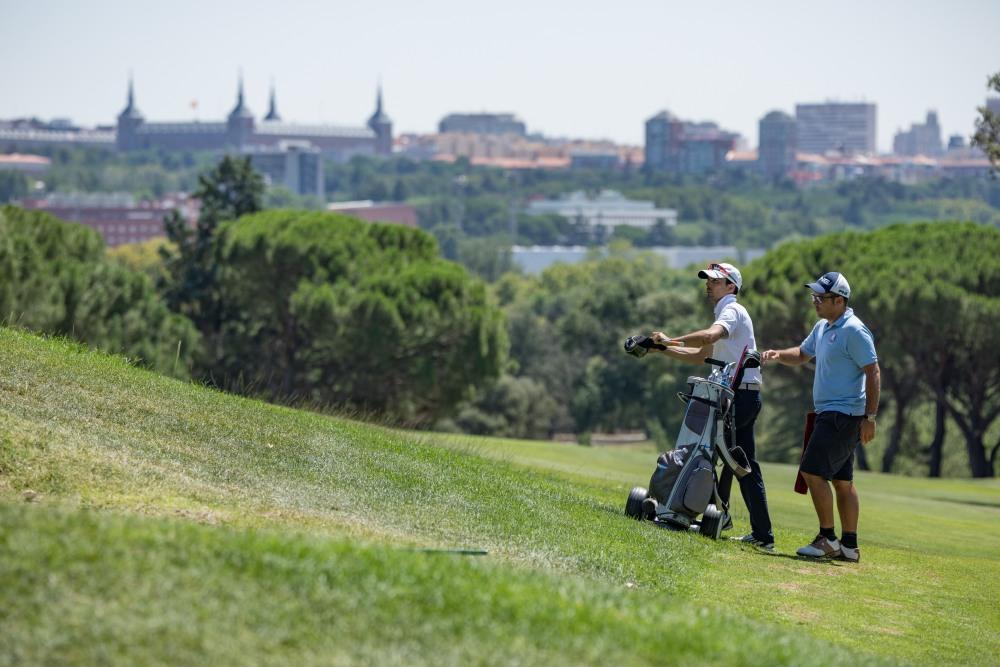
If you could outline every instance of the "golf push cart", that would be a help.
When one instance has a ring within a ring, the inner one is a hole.
[[[714,367],[708,378],[691,376],[687,379],[687,392],[678,392],[678,396],[686,406],[684,418],[673,450],[660,455],[648,488],[634,487],[626,501],[625,514],[637,520],[649,520],[662,527],[677,530],[695,530],[713,539],[718,539],[723,529],[730,521],[728,505],[719,497],[717,468],[720,461],[740,479],[751,472],[748,459],[742,448],[730,445],[726,440],[734,433],[734,388],[740,387],[745,369],[760,367],[761,357],[758,351],[745,349],[739,362],[726,363],[710,358],[704,361]],[[626,353],[641,358],[651,349],[667,349],[646,336],[629,336],[624,345]]]

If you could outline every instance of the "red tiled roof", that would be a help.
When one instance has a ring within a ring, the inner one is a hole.
[[[14,153],[12,154],[0,154],[0,164],[19,165],[29,165],[48,166],[52,163],[49,158],[42,156],[30,154],[20,154]]]

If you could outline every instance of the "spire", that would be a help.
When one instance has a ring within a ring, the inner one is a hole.
[[[270,93],[269,108],[268,112],[264,119],[267,121],[280,121],[281,119],[276,108],[276,96],[274,84],[272,80]]]
[[[376,125],[383,124],[391,124],[391,120],[384,111],[383,106],[383,98],[381,82],[379,81],[377,89],[376,108],[374,114],[369,118],[368,125],[371,129],[375,129]]]
[[[252,113],[246,108],[244,101],[244,96],[243,77],[241,72],[239,76],[237,100],[236,106],[230,114],[230,118],[241,117],[245,118],[252,117]]]
[[[243,77],[241,72],[238,81],[238,87],[237,108],[242,109],[244,105],[244,94]]]
[[[127,99],[127,104],[124,110],[119,114],[119,118],[142,119],[142,115],[138,110],[135,105],[133,76],[130,72],[129,77]]]

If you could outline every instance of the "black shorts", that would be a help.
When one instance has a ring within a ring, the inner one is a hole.
[[[822,477],[827,480],[853,481],[853,473],[854,453],[860,441],[860,429],[864,416],[853,416],[833,411],[819,413],[816,417],[815,426],[805,449],[800,465],[801,471]]]

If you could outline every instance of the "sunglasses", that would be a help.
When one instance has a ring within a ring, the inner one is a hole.
[[[837,295],[830,294],[822,295],[812,294],[811,297],[813,304],[819,304],[823,301],[828,299],[833,300]]]

